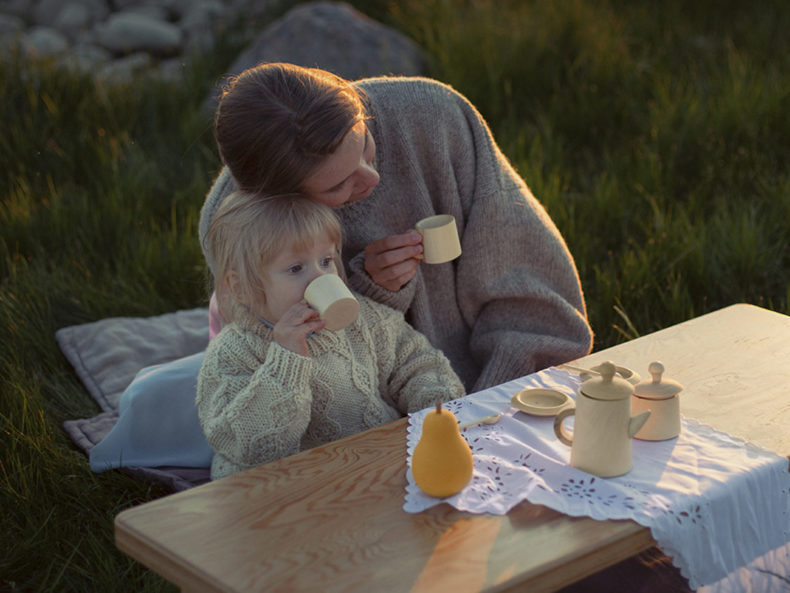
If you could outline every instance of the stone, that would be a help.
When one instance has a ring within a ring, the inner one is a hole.
[[[72,12],[76,10],[87,15],[84,17],[88,23],[92,24],[100,21],[106,18],[109,13],[109,9],[105,0],[69,0],[67,3],[62,0],[40,0],[35,9],[35,20],[37,24],[45,26],[56,27],[58,21],[61,17],[61,13],[67,10]]]
[[[145,4],[137,4],[130,6],[124,10],[124,12],[141,14],[160,21],[169,22],[170,13],[167,7],[152,3],[147,3]]]
[[[297,6],[263,31],[229,68],[228,76],[235,75],[262,62],[284,61],[307,67],[321,67],[349,80],[386,74],[419,75],[425,71],[420,49],[411,39],[367,17],[346,3],[320,1]],[[217,97],[223,81],[205,103],[205,108],[212,113],[216,109]]]
[[[127,83],[132,81],[134,76],[146,70],[151,65],[151,58],[149,54],[141,51],[108,62],[102,69],[100,78],[117,82]]]
[[[28,0],[0,0],[0,13],[17,17],[26,22],[33,22],[34,4]]]
[[[144,6],[154,6],[161,7],[169,13],[174,9],[175,0],[112,0],[112,3],[116,10],[116,11],[123,12],[129,9],[135,9]]]
[[[271,15],[282,4],[281,0],[0,0],[0,59],[29,53],[44,58],[55,57],[61,66],[89,72],[96,78],[107,76],[120,81],[144,72],[176,84],[183,82],[185,68],[194,55],[212,51],[220,34],[230,26],[240,25],[239,40],[256,39],[230,66],[229,73],[236,73],[261,61],[283,60],[305,65],[323,67],[349,79],[382,74],[422,74],[421,52],[408,38],[366,17],[346,4],[338,2],[301,3],[268,27]]]
[[[179,24],[182,28],[188,28],[198,27],[212,29],[216,29],[218,24],[224,20],[225,16],[225,9],[221,2],[217,0],[200,0],[190,4],[188,9],[182,15]]]
[[[204,52],[209,51],[213,48],[215,40],[215,32],[219,30],[227,18],[224,6],[217,0],[200,0],[189,5],[178,24],[185,36],[185,52]]]
[[[321,1],[297,6],[279,20],[271,24],[231,66],[230,73],[235,74],[264,61],[286,61],[304,66],[316,66],[330,71],[349,80],[384,74],[416,75],[422,73],[424,67],[419,47],[409,38],[367,17],[346,3]]]
[[[144,51],[154,55],[172,55],[179,52],[183,36],[181,31],[177,26],[151,17],[141,13],[129,12],[115,13],[104,23],[97,26],[96,30],[98,44],[115,53],[124,54]]]
[[[0,36],[21,34],[25,28],[25,21],[20,17],[9,14],[0,14]]]
[[[86,5],[78,3],[69,3],[60,10],[53,23],[52,27],[66,34],[69,38],[74,39],[83,31],[92,27],[93,23],[93,16]]]
[[[91,43],[81,42],[76,45],[60,59],[60,63],[66,67],[84,72],[94,72],[102,70],[105,66],[111,62],[113,57],[111,53],[107,50]]]
[[[46,58],[58,56],[64,52],[69,47],[69,43],[65,36],[56,30],[48,27],[40,26],[35,26],[26,32],[21,39],[21,44],[24,51],[35,58]]]

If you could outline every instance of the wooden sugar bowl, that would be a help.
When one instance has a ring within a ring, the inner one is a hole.
[[[680,433],[681,427],[680,418],[679,393],[682,389],[681,384],[673,380],[662,377],[665,369],[661,362],[656,361],[649,364],[648,370],[652,379],[643,381],[635,385],[631,403],[632,412],[636,413],[646,410],[651,410],[651,415],[639,431],[635,434],[635,438],[642,440],[661,441],[677,437]]]

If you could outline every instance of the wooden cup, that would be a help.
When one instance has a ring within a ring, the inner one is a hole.
[[[342,329],[351,324],[357,317],[360,307],[358,302],[341,278],[335,274],[326,274],[316,278],[308,285],[304,296],[310,306],[315,309],[326,323],[325,328],[334,331]]]
[[[423,236],[424,262],[430,264],[436,264],[448,262],[460,256],[462,252],[455,218],[451,215],[444,214],[432,216],[421,220],[416,224],[416,230]]]

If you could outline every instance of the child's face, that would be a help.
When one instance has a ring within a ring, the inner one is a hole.
[[[268,321],[274,324],[278,322],[288,309],[303,299],[305,290],[310,282],[319,276],[327,274],[338,274],[334,259],[336,244],[327,238],[318,240],[309,247],[302,249],[287,247],[263,268],[266,289],[262,315]]]

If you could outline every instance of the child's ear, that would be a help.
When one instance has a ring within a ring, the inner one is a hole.
[[[235,271],[232,270],[226,275],[224,283],[226,292],[238,303],[252,309],[255,298],[242,288],[242,283],[239,274]],[[261,298],[264,305],[266,301],[266,296],[265,291],[261,291]]]
[[[238,302],[244,304],[243,301],[241,291],[241,282],[238,273],[234,271],[230,271],[225,277],[224,281],[226,292]]]

